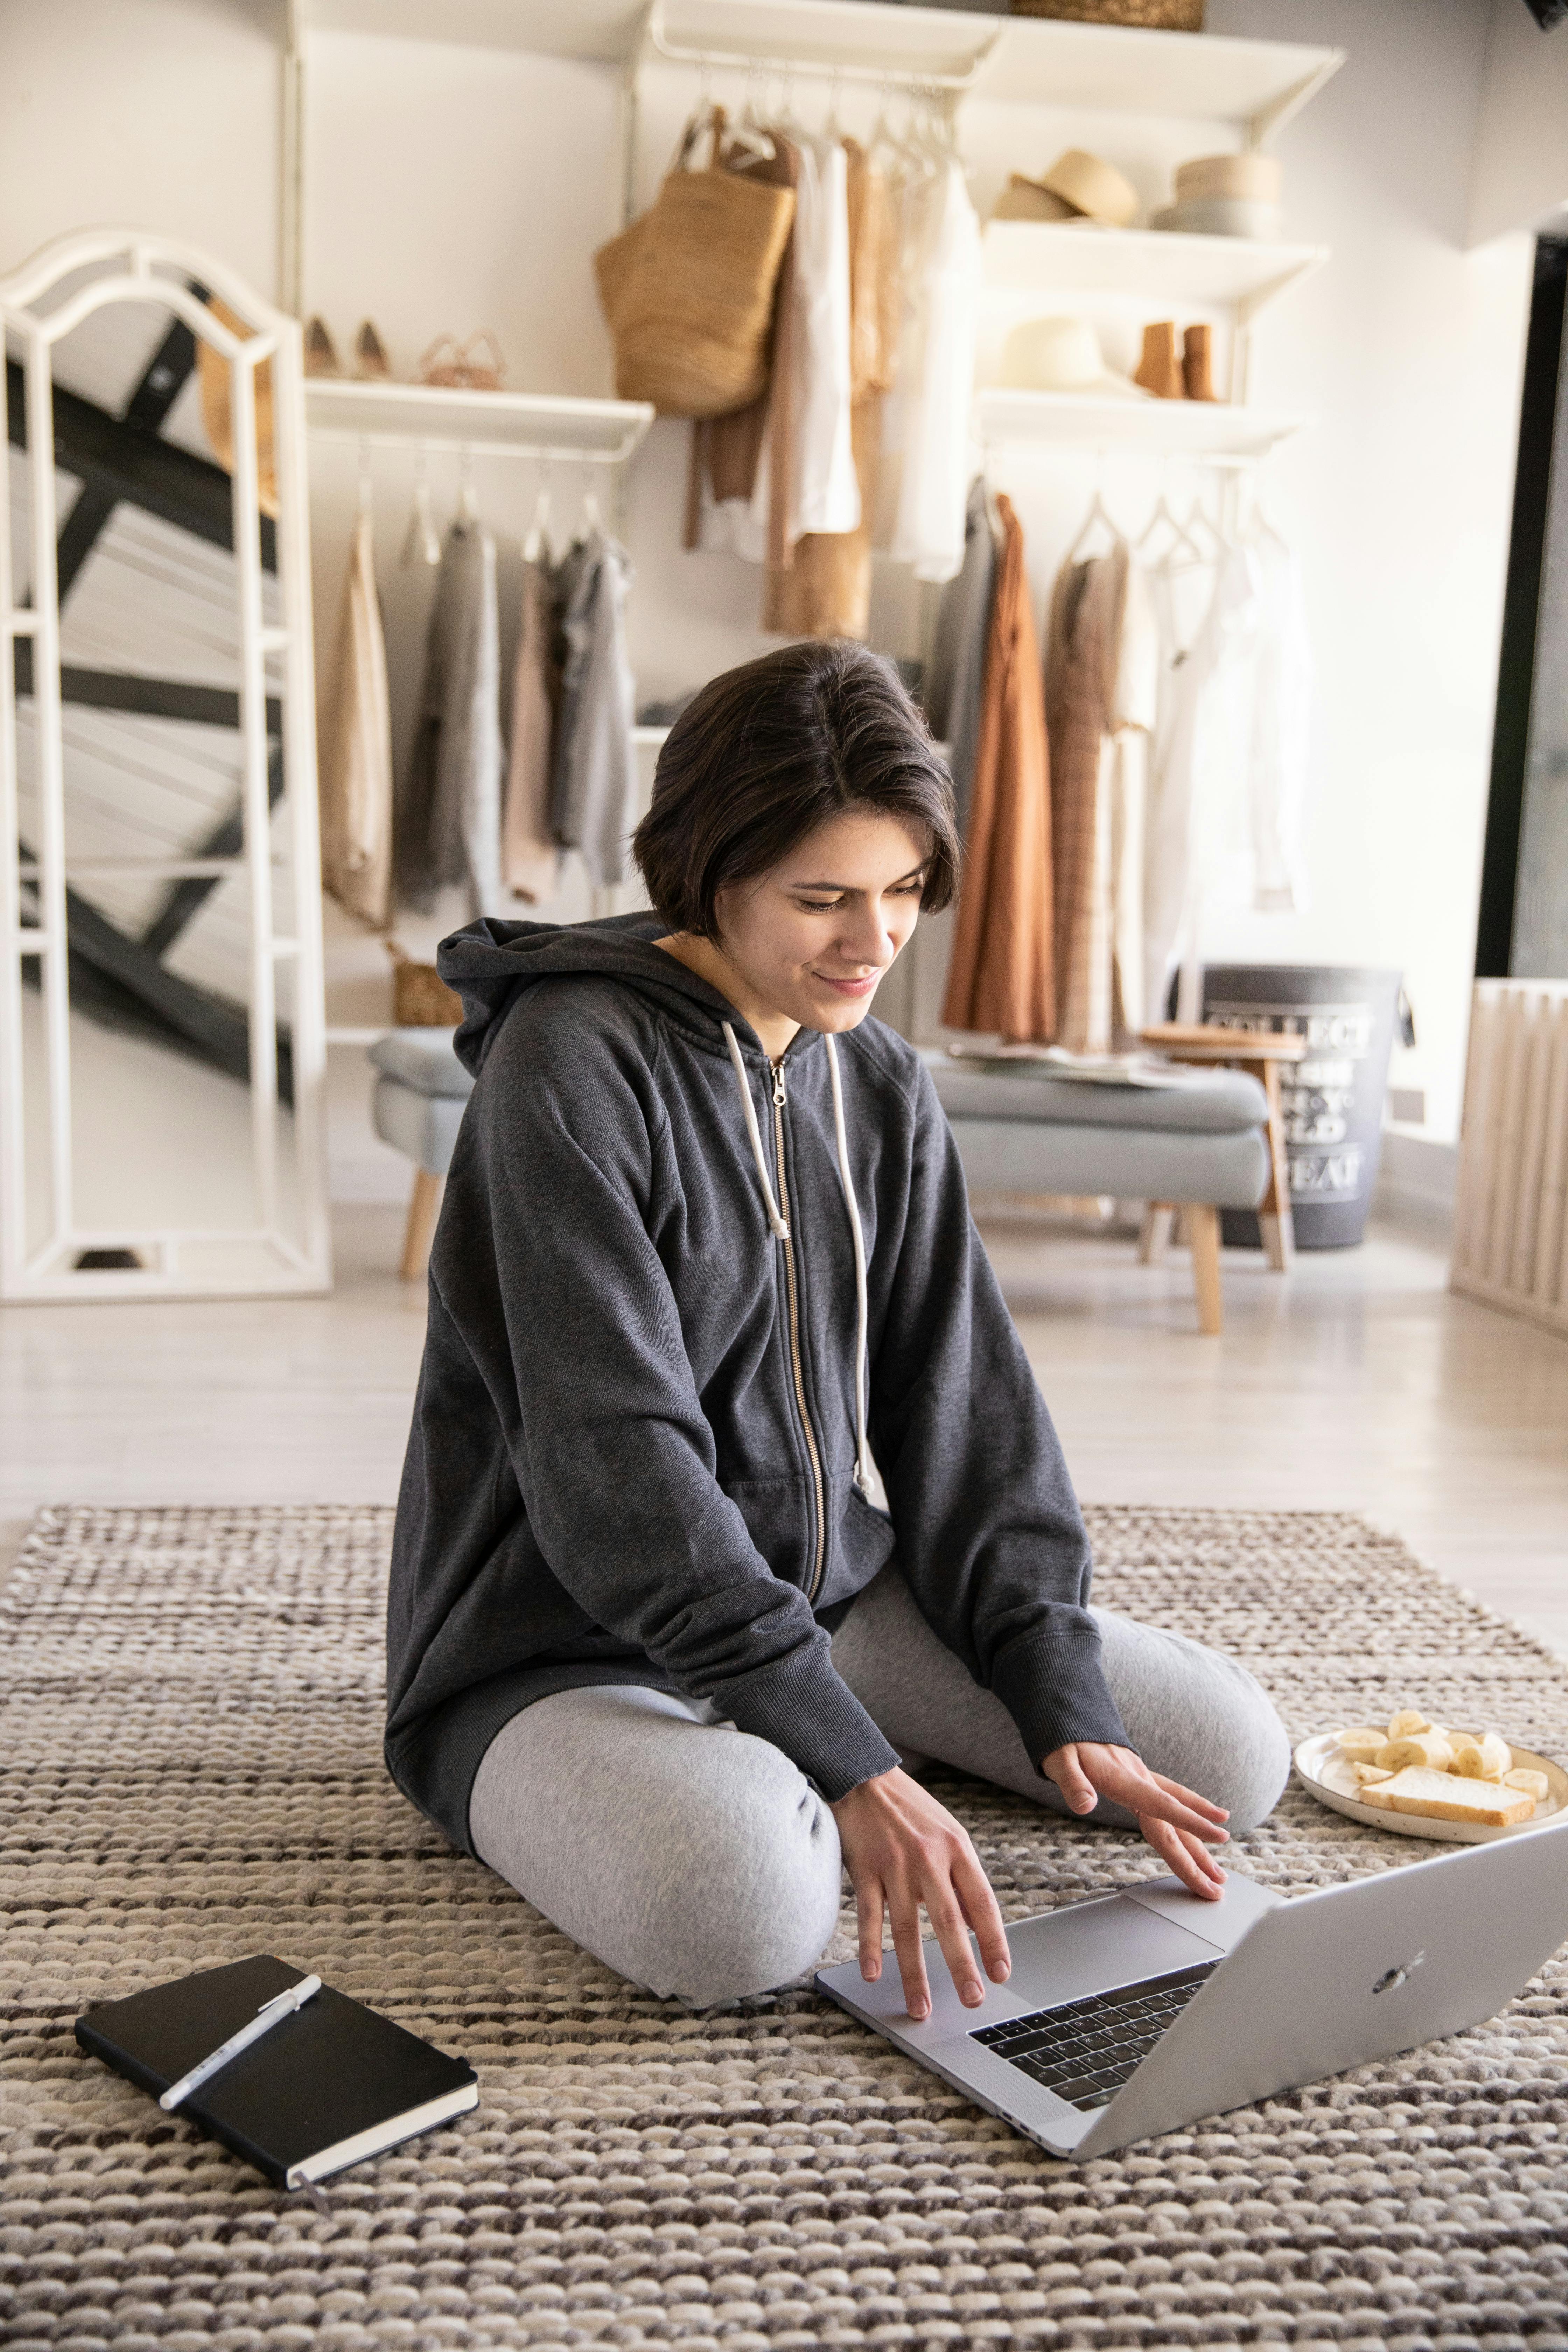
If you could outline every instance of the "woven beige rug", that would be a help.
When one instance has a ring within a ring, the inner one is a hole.
[[[1055,2162],[804,1989],[699,2016],[637,1994],[573,1947],[478,1864],[453,1854],[386,1781],[380,1760],[380,1636],[390,1513],[378,1509],[80,1510],[40,1514],[9,1589],[5,1645],[14,1687],[1,1750],[5,1884],[0,2341],[62,2352],[268,2347],[719,2347],[736,2352],[834,2347],[1184,2346],[1568,2347],[1568,1963],[1560,1960],[1491,2026],[1079,2168]],[[1097,1510],[1098,1599],[1232,1649],[1265,1679],[1298,1735],[1417,1694],[1455,1720],[1495,1720],[1537,1748],[1568,1754],[1568,1672],[1353,1518],[1328,1516]],[[79,2010],[156,1980],[265,1949],[312,1969],[476,2063],[482,2102],[473,2117],[331,2183],[330,2217],[271,2188],[74,2048]],[[1012,1797],[953,1780],[942,1791],[972,1827],[1005,1911],[1016,1916],[1154,1871],[1135,1840],[1054,1821]],[[1349,1823],[1295,1790],[1236,1859],[1287,1893],[1403,1864],[1428,1849]]]

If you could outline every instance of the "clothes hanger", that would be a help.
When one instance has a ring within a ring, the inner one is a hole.
[[[1069,564],[1084,560],[1086,547],[1097,525],[1105,529],[1111,541],[1113,549],[1124,543],[1124,537],[1105,505],[1098,485],[1084,522],[1065,560]]]
[[[1162,490],[1148,523],[1134,543],[1138,553],[1143,556],[1156,532],[1163,528],[1168,528],[1173,535],[1173,544],[1159,561],[1162,568],[1170,567],[1173,555],[1184,549],[1194,563],[1202,563],[1206,560],[1197,541],[1171,509],[1166,494]]]
[[[524,561],[530,563],[552,561],[549,536],[551,511],[550,481],[551,467],[547,457],[540,462],[538,488],[533,520],[524,541],[522,551]]]
[[[582,507],[586,533],[602,533],[603,528],[596,492],[593,487],[592,461],[585,457],[582,459]]]
[[[374,511],[374,489],[369,441],[362,435],[359,443],[358,499],[358,513],[361,519],[372,518]]]
[[[479,520],[479,511],[472,482],[472,451],[465,445],[459,451],[459,479],[458,503],[458,519],[465,524],[473,524]]]
[[[426,453],[423,443],[415,444],[413,500],[399,560],[399,569],[438,566],[441,559],[441,547],[432,511],[426,471]]]

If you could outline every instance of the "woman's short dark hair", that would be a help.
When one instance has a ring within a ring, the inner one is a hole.
[[[810,833],[842,813],[865,809],[900,820],[920,837],[926,852],[921,908],[938,912],[954,897],[961,855],[951,779],[921,716],[890,661],[854,644],[805,642],[787,646],[716,677],[698,692],[672,727],[658,760],[651,807],[633,835],[633,854],[653,905],[673,932],[715,938],[718,893],[768,872]]]

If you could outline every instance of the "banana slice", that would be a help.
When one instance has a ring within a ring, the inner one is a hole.
[[[1550,1784],[1546,1773],[1529,1768],[1511,1768],[1502,1775],[1502,1784],[1521,1790],[1532,1796],[1538,1804],[1544,1801],[1549,1793]]]
[[[1352,1769],[1358,1785],[1363,1788],[1379,1784],[1394,1777],[1390,1770],[1373,1764],[1363,1762],[1354,1762]]]
[[[1387,1738],[1392,1741],[1426,1732],[1432,1728],[1429,1718],[1418,1708],[1406,1708],[1399,1711],[1393,1717],[1388,1725]]]
[[[1512,1758],[1508,1743],[1494,1732],[1486,1731],[1478,1738],[1460,1741],[1454,1747],[1451,1769],[1461,1777],[1500,1782],[1511,1767]]]
[[[1454,1758],[1448,1740],[1433,1730],[1428,1730],[1392,1738],[1384,1745],[1374,1759],[1376,1765],[1393,1773],[1411,1767],[1437,1771],[1448,1771]]]
[[[1373,1763],[1382,1747],[1386,1744],[1386,1735],[1373,1726],[1341,1729],[1334,1735],[1341,1751],[1351,1763]]]

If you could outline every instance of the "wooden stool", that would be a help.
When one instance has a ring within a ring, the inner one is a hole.
[[[1174,1062],[1237,1067],[1255,1076],[1264,1087],[1268,1111],[1269,1181],[1257,1212],[1261,1235],[1270,1265],[1282,1272],[1292,1264],[1295,1250],[1288,1160],[1285,1146],[1279,1074],[1280,1066],[1300,1062],[1308,1047],[1302,1036],[1219,1026],[1168,1023],[1155,1024],[1142,1032],[1142,1042]],[[1174,1208],[1167,1202],[1150,1202],[1140,1238],[1140,1256],[1147,1263],[1158,1259],[1169,1239]],[[1213,1260],[1212,1285],[1217,1296],[1217,1231],[1200,1234],[1189,1213],[1186,1219],[1201,1313],[1208,1260]]]

